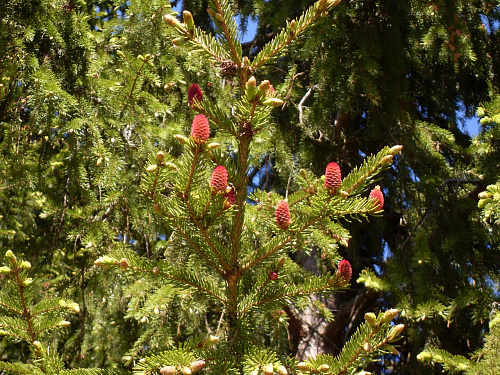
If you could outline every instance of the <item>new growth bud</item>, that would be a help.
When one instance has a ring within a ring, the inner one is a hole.
[[[176,18],[169,14],[163,16],[164,19],[169,26],[177,28],[182,28],[182,25]]]
[[[283,105],[283,100],[276,98],[271,97],[271,98],[266,99],[262,104],[268,106],[279,107]]]
[[[195,25],[194,24],[193,16],[192,15],[190,11],[184,10],[183,13],[183,18],[184,22],[186,25],[188,30],[193,30]]]
[[[327,364],[324,364],[320,365],[317,369],[317,371],[323,373],[327,372],[330,368],[331,367]]]
[[[148,173],[152,173],[156,172],[157,168],[157,165],[155,164],[151,165],[149,165],[146,169],[146,170]]]
[[[204,367],[206,363],[205,360],[196,360],[198,361],[191,362],[189,366],[192,371],[192,372],[196,372],[200,370]]]
[[[385,311],[382,320],[382,322],[387,323],[391,321],[398,315],[399,311],[396,309],[390,309]]]
[[[160,373],[163,375],[173,375],[177,373],[177,369],[173,366],[167,366],[160,368]]]
[[[165,153],[162,151],[158,151],[156,157],[157,161],[160,163],[162,163],[163,162],[165,157]]]
[[[262,368],[264,374],[267,375],[273,375],[274,371],[274,367],[272,363],[266,365],[264,365],[263,370]]]
[[[395,156],[396,155],[400,153],[403,147],[402,145],[396,145],[392,147],[391,147],[389,151],[390,154]]]
[[[13,271],[7,266],[3,266],[1,267],[0,268],[0,274],[7,274]]]
[[[122,258],[119,263],[121,268],[121,269],[125,270],[130,267],[130,263],[129,262],[126,258]]]
[[[297,365],[297,369],[301,371],[309,371],[310,367],[308,363],[304,362],[299,362]]]
[[[366,322],[372,326],[373,326],[377,323],[376,322],[377,319],[375,314],[371,312],[369,312],[364,315],[365,319]]]
[[[403,324],[399,324],[392,327],[391,328],[388,334],[388,338],[389,340],[393,340],[397,338],[403,331],[405,327],[405,325]]]
[[[7,250],[7,252],[5,254],[5,258],[9,260],[12,264],[13,263],[16,261],[16,258],[14,254],[11,250]]]

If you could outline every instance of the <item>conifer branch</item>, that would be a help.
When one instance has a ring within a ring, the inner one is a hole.
[[[254,71],[266,63],[275,58],[302,33],[309,27],[323,17],[334,7],[339,4],[341,0],[319,0],[301,15],[299,19],[295,19],[288,23],[286,28],[285,28],[272,40],[266,44],[251,63],[251,69]]]
[[[209,265],[216,271],[222,274],[224,271],[223,269],[206,255],[204,251],[202,251],[200,247],[192,241],[192,239],[188,232],[186,232],[179,224],[174,221],[170,221],[170,224],[178,230],[181,235],[187,242],[196,253]]]
[[[131,86],[129,93],[125,98],[126,99],[124,104],[119,114],[119,119],[121,120],[123,116],[125,110],[127,106],[130,102],[135,89],[136,84],[138,79],[141,74],[141,72],[144,67],[149,60],[150,59],[142,58],[142,63],[135,75],[134,79]],[[124,56],[123,53],[122,56]]]
[[[209,235],[206,230],[201,224],[199,220],[197,219],[196,214],[191,206],[187,200],[185,200],[185,204],[188,209],[191,219],[202,235],[206,242],[208,246],[216,257],[222,267],[225,271],[229,271],[231,268],[219,252],[215,247]],[[219,267],[216,268],[219,269]]]
[[[226,0],[213,0],[213,8],[216,12],[213,18],[216,25],[220,27],[225,38],[223,39],[232,55],[232,60],[236,66],[241,67],[241,61],[242,49],[237,36],[237,26],[232,13],[231,4]]]

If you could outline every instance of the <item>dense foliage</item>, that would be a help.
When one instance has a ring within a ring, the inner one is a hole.
[[[403,153],[379,178],[385,197],[384,215],[367,221],[341,221],[345,229],[335,228],[333,262],[323,255],[328,242],[315,231],[313,239],[299,238],[288,251],[283,272],[293,274],[301,264],[315,275],[333,274],[342,256],[353,265],[353,280],[345,292],[315,298],[305,293],[293,305],[285,298],[244,324],[260,328],[259,344],[304,359],[311,354],[326,364],[323,353],[337,355],[364,320],[365,313],[395,307],[402,312],[396,323],[407,325],[398,355],[389,353],[370,370],[389,373],[440,373],[442,369],[474,373],[496,368],[491,353],[497,342],[493,317],[497,307],[499,259],[498,248],[498,35],[499,1],[344,1],[304,30],[297,42],[290,21],[314,3],[309,1],[228,0],[219,16],[205,12],[217,2],[186,0],[182,6],[192,11],[198,28],[192,30],[198,44],[167,24],[163,16],[172,13],[169,2],[157,0],[124,2],[110,1],[14,0],[0,3],[0,258],[11,248],[19,262],[30,261],[31,270],[15,271],[32,278],[33,306],[45,298],[64,301],[56,311],[79,310],[52,323],[58,330],[42,334],[43,347],[32,347],[40,338],[0,338],[0,362],[31,361],[50,347],[60,353],[58,367],[132,368],[151,349],[197,345],[228,325],[222,301],[130,272],[141,265],[164,261],[201,272],[208,278],[218,277],[185,249],[185,244],[164,217],[166,203],[156,202],[158,214],[150,201],[154,173],[145,172],[162,149],[178,170],[161,178],[177,180],[172,189],[181,185],[194,150],[174,139],[173,134],[188,135],[194,113],[213,114],[210,138],[223,145],[203,160],[194,185],[202,203],[210,199],[207,186],[214,162],[236,166],[241,148],[230,129],[243,121],[246,103],[239,102],[253,73],[257,84],[269,78],[284,105],[260,117],[266,124],[252,140],[245,167],[229,174],[230,182],[238,181],[237,205],[245,204],[245,184],[255,201],[246,205],[246,227],[260,233],[251,238],[259,243],[273,241],[273,205],[288,196],[290,203],[312,183],[315,195],[323,184],[315,181],[331,161],[337,162],[344,177],[388,145],[403,144]],[[252,17],[258,21],[257,34],[235,57],[236,25],[230,21],[231,9],[240,14],[243,28]],[[245,371],[252,372],[261,361],[282,362],[291,371],[297,363],[256,350]],[[257,263],[243,290],[278,268],[278,263]],[[102,271],[93,261],[111,253],[110,265],[127,258],[127,271]],[[189,109],[187,92],[191,82],[203,88],[203,106]],[[476,111],[482,122],[477,137],[470,137],[462,122]],[[9,298],[18,285],[5,283],[12,271],[4,270],[0,294]],[[314,213],[291,209],[292,223]],[[486,359],[476,368],[467,361],[470,355]],[[270,43],[287,54],[262,59],[273,52]],[[251,71],[234,68],[231,63],[254,64]],[[261,213],[253,203],[272,200]],[[9,299],[0,312],[12,318]],[[228,210],[221,216],[228,220],[235,212]],[[176,201],[177,213],[187,209]],[[224,278],[213,283],[222,288]],[[230,25],[231,39],[223,23]],[[211,44],[212,53],[201,44]]]

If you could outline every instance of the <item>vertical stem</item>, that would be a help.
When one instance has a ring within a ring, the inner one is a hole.
[[[23,316],[27,324],[28,333],[30,337],[32,343],[36,340],[31,321],[31,316],[28,308],[26,304],[24,293],[24,287],[22,283],[21,279],[19,275],[19,270],[17,267],[14,271],[14,273],[16,277],[16,282],[18,286],[19,293],[22,305],[23,311]]]
[[[231,336],[234,344],[238,337],[238,316],[237,307],[239,291],[238,286],[241,275],[240,266],[238,262],[241,243],[241,238],[243,230],[244,222],[247,193],[247,165],[249,154],[249,147],[251,138],[241,138],[238,140],[239,146],[236,179],[234,188],[236,195],[235,203],[236,207],[233,225],[230,237],[231,241],[231,258],[232,268],[231,273],[227,279],[228,287],[228,322]]]

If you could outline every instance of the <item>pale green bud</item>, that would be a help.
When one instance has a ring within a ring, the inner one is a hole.
[[[320,365],[317,369],[318,372],[327,372],[330,368],[331,367],[327,364],[324,364]]]
[[[0,268],[0,274],[7,274],[12,272],[12,270],[7,266],[3,266],[1,267]]]
[[[299,362],[297,365],[297,369],[299,369],[301,371],[309,371],[310,367],[310,365],[308,363],[304,362]]]
[[[273,375],[274,371],[274,367],[272,363],[268,364],[266,364],[262,369],[263,373],[266,375]]]
[[[258,88],[258,89],[261,93],[265,94],[270,87],[270,82],[269,80],[265,80],[261,82]]]
[[[493,197],[494,196],[487,191],[484,191],[478,194],[478,198],[483,199],[488,199]]]
[[[399,324],[392,327],[391,328],[388,334],[388,339],[391,340],[395,339],[396,338],[401,334],[405,327],[405,325],[403,324]]]
[[[172,366],[166,366],[161,368],[160,369],[160,373],[163,375],[172,375],[177,374],[177,370],[176,367]]]
[[[400,153],[403,147],[402,145],[396,145],[392,147],[391,147],[389,151],[389,153],[395,156],[396,155]]]
[[[192,372],[196,372],[200,370],[204,367],[206,363],[205,360],[196,360],[198,361],[191,362],[189,366],[192,371]]]
[[[176,134],[178,135],[174,135],[174,138],[182,144],[186,144],[188,142],[187,137],[186,137],[182,135]]]
[[[384,315],[382,320],[384,323],[388,323],[389,322],[397,316],[399,312],[397,309],[390,309],[386,311],[385,310]]]
[[[23,286],[28,286],[32,284],[33,283],[33,279],[31,278],[26,278],[22,283]]]
[[[146,170],[148,173],[152,173],[156,172],[157,168],[157,165],[155,164],[153,165],[149,165],[146,169]]]
[[[23,270],[27,270],[31,268],[31,263],[29,261],[25,261],[23,260],[19,266],[19,268]]]
[[[370,312],[369,312],[364,315],[365,319],[366,322],[372,326],[374,326],[376,323],[376,315],[374,313]]]
[[[58,323],[57,326],[62,327],[67,327],[71,325],[72,324],[68,321],[62,321]]]
[[[195,25],[194,22],[191,12],[184,10],[183,13],[183,18],[188,30],[193,30]]]
[[[181,45],[185,44],[185,39],[183,38],[174,38],[172,41],[172,43],[176,46],[183,46]]]
[[[174,17],[171,15],[168,14],[163,17],[165,21],[169,26],[178,28],[182,28],[182,24]]]
[[[209,144],[208,144],[207,148],[210,150],[215,149],[221,146],[220,145],[219,143],[211,143]]]
[[[69,303],[68,303],[66,307],[67,308],[77,313],[81,312],[80,311],[79,305],[77,303],[73,302]]]
[[[14,254],[11,250],[7,250],[7,252],[5,254],[5,258],[10,260],[11,262],[15,262],[16,260],[16,258]]]
[[[116,260],[108,256],[103,256],[99,258],[94,262],[94,265],[99,266],[114,265],[116,264]]]
[[[388,166],[392,164],[393,162],[393,155],[387,155],[382,158],[381,163],[384,166]]]
[[[280,375],[288,375],[288,372],[284,365],[280,365],[276,367],[276,372]]]
[[[283,105],[283,100],[276,98],[269,98],[262,102],[264,103],[261,104],[268,106],[279,107]]]

